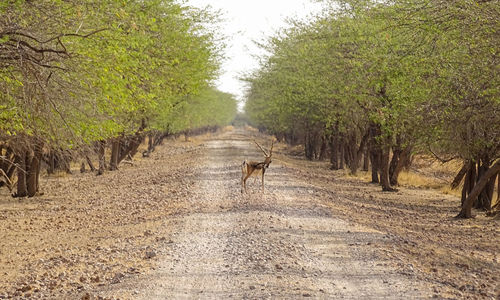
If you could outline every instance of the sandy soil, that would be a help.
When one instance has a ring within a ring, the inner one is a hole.
[[[116,299],[229,298],[334,298],[357,299],[460,298],[495,299],[498,295],[500,247],[499,221],[484,218],[456,222],[451,216],[457,211],[457,198],[428,191],[404,189],[397,193],[381,193],[378,187],[327,169],[323,163],[313,163],[288,156],[278,148],[266,178],[266,192],[261,195],[259,182],[249,181],[249,194],[240,194],[240,165],[244,158],[258,159],[262,155],[251,142],[252,132],[237,130],[189,142],[169,141],[148,159],[137,159],[133,166],[125,165],[117,172],[110,172],[99,178],[89,174],[77,174],[68,177],[43,179],[46,195],[38,198],[17,200],[0,195],[0,298]]]

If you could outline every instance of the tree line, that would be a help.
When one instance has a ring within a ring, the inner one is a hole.
[[[252,124],[292,144],[302,144],[307,159],[330,159],[332,170],[347,167],[353,174],[360,168],[367,170],[371,164],[372,182],[381,184],[383,191],[394,191],[401,170],[410,165],[413,155],[427,153],[441,161],[460,160],[464,165],[451,185],[456,188],[462,183],[462,209],[458,217],[471,217],[471,208],[492,209],[496,179],[500,169],[500,108],[499,87],[500,3],[495,1],[454,0],[378,1],[359,0],[355,1],[325,1],[325,12],[306,21],[290,21],[289,28],[281,30],[260,44],[268,54],[261,60],[259,68],[244,78],[249,85],[245,110]]]
[[[141,143],[148,137],[149,146],[144,155],[148,155],[166,136],[216,128],[229,123],[236,113],[236,102],[233,97],[214,88],[212,83],[219,73],[224,45],[217,29],[219,16],[206,9],[198,9],[170,0],[137,1],[91,0],[51,1],[10,0],[0,2],[0,186],[7,186],[17,197],[34,196],[39,192],[39,176],[42,165],[46,166],[49,173],[59,168],[68,170],[70,162],[76,158],[84,159],[90,168],[100,174],[107,170],[116,170],[120,162],[136,154]],[[99,166],[92,165],[96,154]],[[106,159],[106,149],[111,151]]]

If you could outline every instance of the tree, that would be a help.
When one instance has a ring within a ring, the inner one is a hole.
[[[121,160],[134,153],[147,132],[152,129],[165,131],[172,127],[175,108],[206,89],[217,74],[220,65],[222,45],[210,25],[217,23],[217,15],[165,0],[143,1],[130,0],[124,1],[27,1],[19,0],[1,4],[0,12],[7,17],[0,21],[0,127],[0,142],[2,153],[9,157],[2,161],[2,170],[9,178],[13,165],[17,168],[18,181],[17,196],[33,196],[38,189],[38,178],[40,171],[40,160],[47,156],[64,157],[56,153],[76,153],[99,147],[100,173],[103,169],[106,140],[112,145],[110,167],[115,170]],[[197,114],[197,108],[193,107],[190,113]]]
[[[298,140],[304,143],[306,156],[311,159],[316,157],[317,134],[326,135],[329,142],[332,168],[342,168],[345,162],[354,174],[358,168],[361,154],[370,156],[372,168],[372,182],[381,182],[383,190],[391,191],[398,182],[398,174],[414,153],[429,153],[463,160],[468,167],[463,202],[478,180],[499,157],[500,131],[498,84],[498,20],[499,4],[494,1],[470,1],[466,0],[442,1],[419,0],[415,1],[325,1],[332,4],[327,13],[307,23],[294,22],[291,29],[281,31],[263,45],[270,55],[263,60],[260,69],[246,78],[250,85],[246,110],[253,123],[278,135],[299,135]],[[495,181],[493,177],[480,194],[475,207],[490,208]]]

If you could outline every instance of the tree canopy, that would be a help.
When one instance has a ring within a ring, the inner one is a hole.
[[[289,29],[281,30],[267,40],[263,47],[270,54],[262,61],[259,69],[245,78],[250,86],[245,109],[252,123],[270,132],[304,144],[306,156],[311,159],[320,156],[325,143],[329,142],[332,148],[332,165],[336,168],[337,155],[346,160],[353,172],[358,168],[360,154],[364,151],[371,152],[373,162],[380,167],[380,179],[385,190],[390,190],[388,177],[390,153],[408,152],[431,153],[443,161],[454,158],[473,163],[482,174],[500,155],[500,115],[498,46],[500,42],[499,5],[498,1],[478,1],[464,0],[442,1],[419,0],[415,1],[322,1],[330,5],[327,12],[305,22],[293,21]],[[336,143],[344,145],[337,149]]]
[[[47,0],[37,1],[3,1],[0,6],[0,142],[20,160],[27,152],[44,149],[75,149],[91,146],[96,142],[130,136],[149,131],[181,131],[200,127],[226,124],[235,114],[235,101],[232,96],[215,91],[212,83],[219,73],[224,45],[217,30],[219,15],[208,10],[190,7],[176,1],[163,0],[141,1],[132,0],[122,1],[57,1]]]

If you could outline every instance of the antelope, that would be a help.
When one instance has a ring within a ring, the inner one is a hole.
[[[274,143],[274,140],[268,153],[254,140],[255,143],[265,155],[265,160],[262,162],[248,161],[244,161],[241,166],[242,170],[241,184],[242,186],[241,193],[246,192],[246,183],[247,179],[251,176],[254,171],[261,171],[262,177],[262,192],[264,192],[264,175],[266,170],[269,166],[272,161],[271,160]]]

